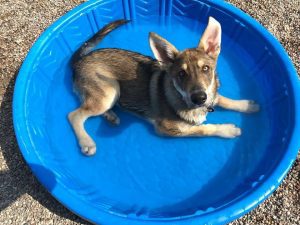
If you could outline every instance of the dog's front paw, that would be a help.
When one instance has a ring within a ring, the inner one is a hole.
[[[89,139],[84,139],[80,140],[81,151],[84,155],[91,156],[95,154],[96,152],[96,145],[93,140]]]
[[[216,135],[225,138],[234,138],[241,135],[241,129],[237,127],[233,124],[221,124],[216,126],[218,127],[217,128]]]
[[[247,113],[251,113],[258,112],[260,110],[260,106],[255,101],[251,100],[241,100],[240,103],[240,109],[239,111]]]

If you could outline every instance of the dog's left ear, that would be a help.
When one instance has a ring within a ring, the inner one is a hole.
[[[219,22],[215,19],[213,17],[209,17],[209,21],[207,26],[199,43],[198,48],[200,48],[204,50],[208,55],[214,58],[217,58],[220,52],[221,42],[221,26]]]
[[[178,51],[173,45],[163,38],[156,34],[152,32],[150,32],[149,37],[150,46],[153,53],[155,57],[159,62],[160,64],[165,63],[165,64],[172,63],[177,55],[178,55]]]

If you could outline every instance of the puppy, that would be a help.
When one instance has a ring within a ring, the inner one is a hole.
[[[241,112],[251,113],[259,110],[259,106],[254,101],[244,100],[233,100],[218,94],[219,82],[216,71],[217,60],[220,52],[221,38],[221,27],[218,21],[210,16],[208,24],[197,47],[179,51],[169,42],[155,33],[150,33],[149,40],[151,49],[156,59],[126,50],[109,48],[92,51],[96,46],[108,33],[129,21],[119,20],[106,25],[76,51],[72,58],[73,77],[74,85],[81,98],[81,106],[73,112],[69,113],[68,117],[76,135],[82,152],[86,155],[93,155],[96,151],[96,144],[84,128],[84,123],[87,118],[100,115],[113,124],[119,124],[119,117],[111,110],[116,103],[126,110],[145,118],[153,124],[158,133],[170,136],[217,136],[225,138],[232,138],[241,135],[241,129],[232,124],[202,124],[205,120],[208,112],[213,111],[213,107],[217,105],[224,108]]]

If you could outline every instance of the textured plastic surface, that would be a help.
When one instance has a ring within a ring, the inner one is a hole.
[[[86,2],[61,18],[42,34],[29,53],[19,73],[16,84],[13,105],[14,126],[20,148],[27,162],[43,185],[62,203],[71,210],[89,221],[106,225],[170,224],[174,225],[209,224],[223,224],[243,215],[267,197],[280,183],[295,159],[299,145],[299,113],[299,79],[287,55],[279,43],[259,24],[239,10],[222,1],[194,0],[172,0],[166,1],[152,0],[103,0]],[[219,20],[222,26],[222,48],[218,68],[221,84],[220,92],[226,96],[238,99],[254,99],[260,103],[262,110],[256,114],[244,114],[218,109],[207,118],[209,123],[234,123],[243,129],[243,136],[230,140],[218,138],[165,138],[157,136],[151,126],[138,118],[116,109],[122,121],[120,127],[111,127],[99,117],[89,119],[86,124],[87,130],[97,142],[98,152],[94,157],[86,157],[81,154],[73,132],[67,120],[66,114],[80,105],[72,90],[71,73],[69,64],[70,56],[83,42],[104,25],[113,20],[122,18],[131,19],[132,23],[112,32],[98,47],[118,47],[151,55],[147,37],[149,31],[154,31],[165,37],[180,49],[196,46],[206,24],[209,15]]]

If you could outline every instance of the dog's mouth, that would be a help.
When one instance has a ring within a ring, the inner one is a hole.
[[[210,105],[210,103],[206,101],[200,104],[195,104],[191,99],[191,97],[188,97],[184,98],[183,96],[183,99],[189,109],[194,109],[201,108],[204,110],[202,111],[210,112],[214,112],[214,108],[212,102]]]
[[[204,104],[199,105],[191,103],[187,103],[185,100],[185,102],[190,110],[191,109],[203,108],[204,111],[209,112],[214,112],[214,107],[212,105],[208,105],[204,103]]]

